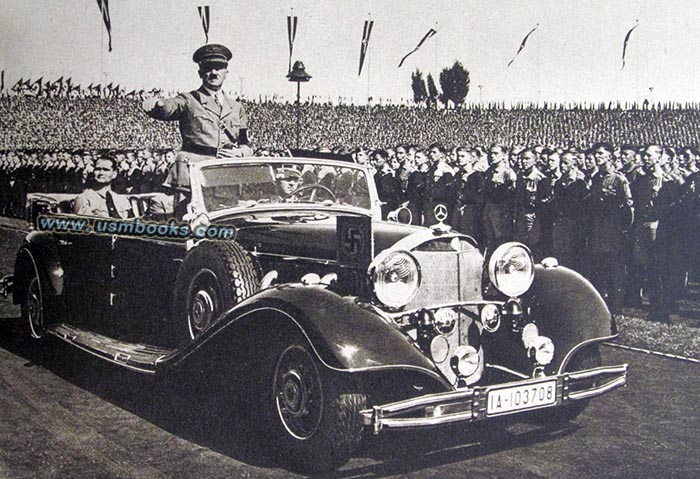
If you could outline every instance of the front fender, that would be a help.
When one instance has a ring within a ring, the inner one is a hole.
[[[294,327],[306,337],[322,364],[337,371],[362,372],[389,370],[403,370],[429,376],[444,387],[450,387],[432,362],[422,354],[412,341],[396,328],[390,320],[386,320],[376,312],[357,303],[355,298],[342,296],[319,286],[307,286],[296,284],[267,289],[247,299],[226,313],[220,321],[187,349],[204,349],[207,343],[225,344],[221,337],[238,337],[244,329],[256,337],[265,337],[266,328]],[[261,345],[256,341],[259,347],[269,347],[268,343]]]
[[[541,334],[552,339],[555,347],[555,357],[552,365],[555,370],[563,371],[578,346],[610,338],[616,335],[616,330],[609,311],[603,299],[590,282],[578,273],[565,267],[546,268],[537,264],[534,282],[526,297],[526,301],[530,308],[530,315],[535,321]]]
[[[64,272],[60,260],[60,254],[54,237],[49,233],[38,231],[33,231],[28,234],[19,250],[15,260],[14,277],[13,303],[18,304],[22,301],[26,292],[27,280],[35,275],[35,269],[47,279],[51,289],[49,295],[62,295],[64,284]]]

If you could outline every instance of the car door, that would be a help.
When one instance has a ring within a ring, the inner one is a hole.
[[[186,253],[185,240],[119,235],[113,241],[111,261],[111,270],[113,283],[111,336],[124,341],[161,345],[170,343],[172,329],[170,313],[174,287],[177,271]]]
[[[64,289],[62,293],[65,299],[66,308],[63,314],[65,322],[85,329],[94,330],[98,329],[100,324],[110,320],[110,311],[109,307],[111,286],[110,269],[111,243],[112,237],[93,233],[77,232],[77,228],[67,228],[63,231],[54,231],[64,274]],[[68,225],[87,219],[72,215],[61,215],[60,219],[66,220]]]

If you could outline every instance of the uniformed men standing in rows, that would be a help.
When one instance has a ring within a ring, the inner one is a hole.
[[[596,161],[597,173],[591,180],[589,207],[590,207],[588,242],[589,268],[589,277],[598,290],[608,297],[608,304],[613,314],[620,314],[623,306],[626,281],[625,274],[625,266],[626,234],[633,222],[633,200],[627,179],[614,169],[614,150],[609,144],[601,143],[593,146],[593,153]]]
[[[585,226],[588,222],[585,201],[588,195],[588,189],[585,183],[583,175],[576,167],[576,156],[570,152],[565,152],[561,157],[559,166],[560,176],[554,186],[551,199],[551,253],[562,265],[578,270],[582,264],[585,241]]]
[[[516,185],[514,201],[514,239],[524,243],[534,250],[540,247],[542,239],[542,222],[540,218],[541,208],[549,194],[550,186],[546,177],[536,166],[537,156],[534,150],[526,149],[519,154],[520,164],[520,169]]]
[[[452,224],[455,229],[474,238],[480,243],[482,237],[482,217],[483,203],[484,173],[475,168],[477,159],[475,151],[460,146],[457,151],[458,170],[456,174],[456,203]]]
[[[517,176],[508,163],[508,156],[506,148],[501,145],[493,144],[488,151],[488,168],[485,173],[484,184],[484,208],[482,214],[483,234],[486,248],[492,248],[496,245],[513,238],[513,209]]]

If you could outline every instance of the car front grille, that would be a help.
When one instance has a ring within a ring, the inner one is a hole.
[[[478,249],[471,249],[462,252],[448,251],[413,251],[412,253],[418,260],[421,272],[421,284],[416,294],[410,303],[406,305],[406,309],[411,309],[436,305],[443,303],[461,301],[477,301],[482,299],[481,294],[483,261]]]

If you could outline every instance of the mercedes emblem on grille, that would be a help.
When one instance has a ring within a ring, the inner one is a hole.
[[[437,220],[441,223],[445,221],[447,219],[448,215],[448,211],[447,207],[443,204],[439,204],[435,206],[434,211],[434,215]]]

